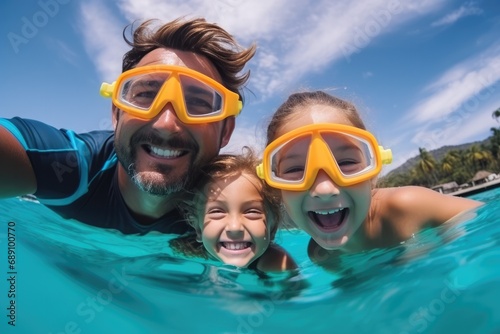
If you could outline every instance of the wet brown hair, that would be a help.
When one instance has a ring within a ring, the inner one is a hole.
[[[353,126],[366,130],[366,128],[355,106],[351,103],[328,94],[322,91],[315,91],[313,92],[301,92],[290,95],[286,101],[279,107],[272,117],[267,129],[267,145],[276,139],[276,134],[283,125],[301,112],[303,108],[306,108],[315,105],[321,105],[333,107],[342,110]]]
[[[200,18],[188,20],[180,18],[156,28],[151,27],[156,20],[148,20],[142,23],[134,30],[132,25],[127,26],[123,32],[123,39],[133,48],[123,56],[122,72],[126,71],[135,67],[145,55],[157,48],[169,48],[196,53],[205,57],[214,65],[222,79],[222,84],[230,90],[238,94],[243,101],[242,87],[248,80],[250,72],[239,74],[243,69],[245,65],[254,55],[256,51],[255,43],[246,49],[240,46],[230,34],[216,24],[209,23],[204,19]],[[126,35],[128,27],[132,32],[133,39],[129,40]]]

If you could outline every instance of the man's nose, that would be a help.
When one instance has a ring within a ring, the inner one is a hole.
[[[181,130],[183,124],[178,117],[175,109],[172,103],[168,102],[163,108],[154,121],[153,127],[161,131],[167,131],[171,133],[175,133]]]

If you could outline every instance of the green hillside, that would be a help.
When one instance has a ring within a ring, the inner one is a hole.
[[[378,182],[378,186],[383,187],[390,187],[410,185],[416,185],[428,187],[455,181],[459,184],[469,183],[474,176],[479,171],[484,170],[496,173],[500,173],[500,128],[491,128],[492,136],[484,140],[453,146],[445,146],[428,152],[425,148],[419,148],[419,155],[409,159],[405,163],[379,178]]]
[[[472,145],[486,145],[490,143],[490,139],[489,138],[482,141],[478,141],[459,145],[455,145],[445,146],[439,148],[431,151],[428,151],[431,156],[437,161],[441,161],[447,152],[454,150],[465,150],[469,149]],[[399,174],[403,174],[408,172],[416,166],[420,160],[420,156],[416,156],[407,160],[405,163],[386,174],[386,177],[388,177]]]

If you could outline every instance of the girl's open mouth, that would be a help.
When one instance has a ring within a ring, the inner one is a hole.
[[[343,225],[349,213],[349,208],[338,208],[340,209],[322,210],[312,211],[308,211],[308,215],[311,220],[319,227],[319,229],[325,232],[334,232],[340,229]]]

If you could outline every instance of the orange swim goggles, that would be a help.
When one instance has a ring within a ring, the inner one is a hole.
[[[151,119],[158,115],[168,102],[172,103],[177,116],[183,123],[192,124],[200,124],[220,121],[231,116],[236,116],[241,112],[242,102],[237,94],[229,90],[213,79],[189,68],[169,65],[155,65],[139,67],[123,72],[113,84],[105,83],[101,85],[100,92],[103,97],[112,98],[113,105],[134,116],[145,119]]]
[[[294,130],[278,138],[268,145],[264,151],[262,163],[257,167],[257,173],[261,179],[265,180],[267,184],[275,188],[292,191],[304,191],[310,189],[315,181],[319,170],[325,171],[338,186],[350,186],[371,179],[379,173],[383,164],[388,164],[392,162],[392,151],[379,146],[375,138],[370,132],[351,126],[327,123],[308,125]]]

